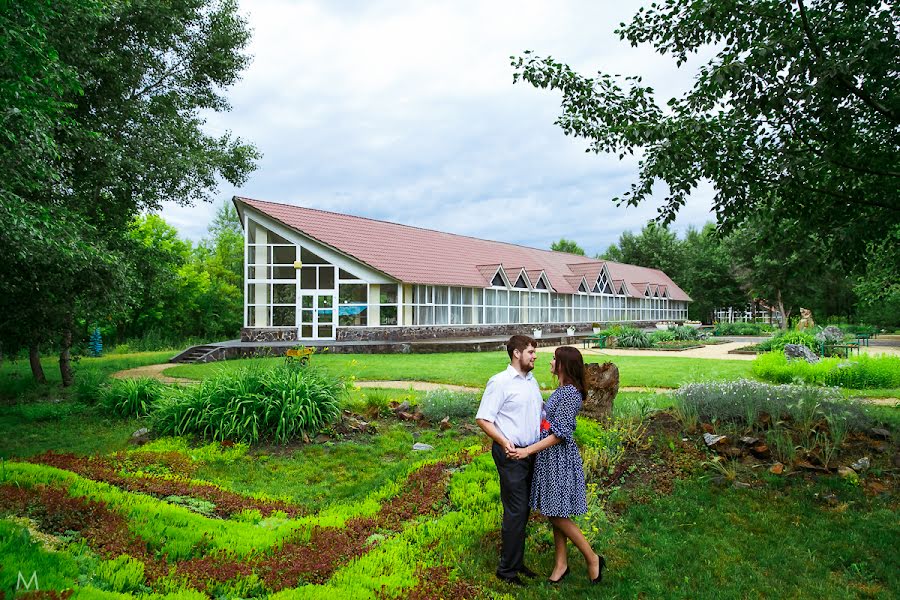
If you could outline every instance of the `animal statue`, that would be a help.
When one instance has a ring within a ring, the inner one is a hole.
[[[797,326],[797,330],[812,329],[815,325],[812,315],[811,309],[800,308],[800,312],[801,318]]]

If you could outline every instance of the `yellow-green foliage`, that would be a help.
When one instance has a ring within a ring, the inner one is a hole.
[[[117,592],[130,592],[138,590],[144,581],[144,564],[127,555],[122,555],[114,559],[102,561],[95,569],[95,578],[101,583],[101,587]]]
[[[783,353],[771,352],[757,357],[753,364],[753,372],[760,378],[775,383],[784,383],[801,382],[809,384],[844,387],[856,389],[877,388],[893,388],[900,387],[900,357],[884,356],[872,357],[864,355],[849,359],[835,358],[826,358],[812,365],[804,360],[788,360]]]
[[[249,445],[242,443],[236,443],[230,447],[225,447],[219,442],[214,442],[195,448],[191,448],[186,438],[182,437],[163,437],[152,441],[145,445],[129,451],[129,453],[152,452],[168,452],[173,451],[184,455],[197,462],[215,462],[232,463],[244,457],[249,449]]]

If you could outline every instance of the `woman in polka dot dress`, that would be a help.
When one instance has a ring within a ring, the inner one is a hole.
[[[591,583],[601,583],[605,559],[594,552],[583,534],[570,517],[587,512],[585,479],[580,455],[573,436],[576,425],[576,415],[581,408],[584,396],[584,363],[581,353],[574,347],[565,346],[557,348],[549,367],[558,380],[559,386],[545,403],[541,426],[541,436],[538,442],[516,451],[517,458],[523,458],[536,453],[530,500],[531,507],[549,518],[553,528],[555,547],[555,566],[549,578],[550,583],[559,583],[569,572],[567,557],[567,538],[572,541],[585,558]]]

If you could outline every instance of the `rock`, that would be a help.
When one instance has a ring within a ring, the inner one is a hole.
[[[429,451],[434,449],[434,447],[428,444],[418,442],[413,445],[412,450],[415,451]]]
[[[396,414],[399,419],[405,421],[412,421],[416,419],[415,415],[408,412],[402,411],[398,411]]]
[[[772,423],[772,419],[771,415],[766,412],[760,412],[757,418],[757,421],[760,426],[764,428],[768,428]]]
[[[845,479],[854,478],[857,476],[857,472],[853,469],[845,466],[838,468],[838,475]]]
[[[307,444],[311,443],[311,441],[309,437],[306,432],[303,432],[302,435],[302,441]]]
[[[881,428],[872,428],[869,432],[872,437],[883,439],[891,439],[891,434],[888,430]]]
[[[765,444],[757,444],[751,448],[751,453],[758,458],[763,459],[768,459],[770,456],[770,451],[769,447]]]
[[[707,423],[703,423],[702,422],[701,427],[705,433],[712,434],[716,433],[714,428],[711,424]]]
[[[736,459],[741,457],[745,454],[743,450],[739,448],[734,446],[730,446],[723,451],[723,454],[731,458]]]
[[[795,460],[795,466],[807,470],[829,473],[830,471],[826,468],[819,466],[814,465],[806,460]]]
[[[727,436],[721,435],[716,435],[709,433],[704,433],[703,437],[704,441],[708,447],[712,448],[719,445],[725,446],[728,442]]]
[[[777,462],[769,468],[769,472],[776,475],[781,475],[784,471],[784,466],[781,462]]]
[[[870,468],[871,464],[869,457],[863,457],[851,464],[851,468],[855,471],[859,473],[866,471]]]
[[[746,446],[753,446],[760,442],[758,438],[748,436],[744,436],[739,439],[740,443]]]
[[[813,364],[819,362],[819,357],[814,354],[810,349],[803,345],[793,344],[786,344],[784,347],[784,355],[789,361],[795,359],[802,359],[809,363]]]
[[[130,443],[137,445],[144,445],[150,441],[150,430],[147,428],[140,428],[131,434]]]
[[[890,449],[890,445],[885,442],[874,442],[869,445],[876,451],[881,454],[886,453]]]
[[[323,443],[327,442],[331,440],[331,438],[328,434],[321,433],[316,436],[314,441],[317,443]]]
[[[591,363],[585,365],[584,374],[584,380],[586,391],[586,397],[581,411],[582,415],[601,422],[609,420],[612,415],[613,404],[619,388],[619,369],[612,361],[601,364]]]
[[[739,482],[741,481],[736,481],[732,484],[735,489],[749,489],[752,487],[749,483]]]
[[[410,403],[408,401],[404,401],[398,405],[393,409],[395,413],[404,412],[408,412],[411,407]]]
[[[451,428],[452,426],[450,422],[449,416],[448,416],[441,420],[439,424],[439,428],[442,430],[447,430]]]
[[[412,436],[414,440],[418,440],[421,434],[417,431],[413,431],[412,434]]]

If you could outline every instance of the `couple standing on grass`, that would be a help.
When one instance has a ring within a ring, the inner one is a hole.
[[[587,512],[585,479],[580,456],[573,438],[578,413],[585,395],[583,357],[576,348],[567,346],[557,348],[549,369],[560,384],[545,404],[532,371],[536,360],[536,342],[527,336],[515,335],[507,342],[510,365],[488,381],[476,418],[478,425],[493,440],[492,455],[499,473],[501,502],[503,506],[501,558],[496,574],[499,579],[515,585],[525,585],[519,576],[534,577],[535,573],[524,565],[524,550],[529,507],[549,518],[553,529],[555,548],[555,566],[547,581],[557,584],[569,573],[567,558],[567,539],[571,539],[586,559],[589,580],[593,583],[601,583],[605,559],[596,554],[571,517]]]

